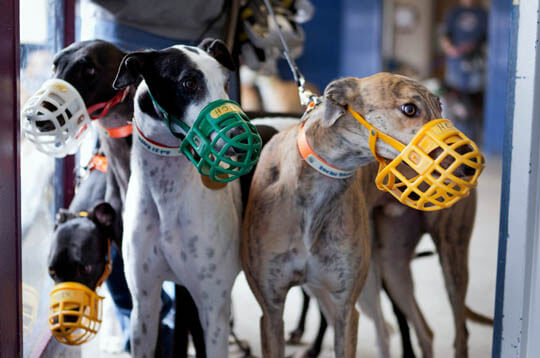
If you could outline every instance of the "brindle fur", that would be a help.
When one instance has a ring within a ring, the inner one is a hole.
[[[351,178],[344,180],[331,179],[316,172],[302,160],[296,147],[298,126],[294,126],[275,136],[264,149],[254,175],[243,229],[242,258],[247,279],[263,311],[261,323],[263,357],[284,357],[283,306],[286,295],[291,286],[304,284],[318,300],[326,316],[335,329],[334,349],[337,357],[354,357],[356,352],[356,338],[358,314],[354,306],[364,283],[369,268],[370,250],[369,214],[366,193],[375,188],[368,172],[360,170]],[[441,109],[438,99],[417,82],[404,77],[384,73],[362,79],[346,78],[332,82],[326,89],[323,102],[309,113],[306,123],[306,135],[312,148],[329,163],[347,170],[363,167],[373,160],[368,143],[368,133],[345,109],[348,104],[376,127],[407,144],[425,123],[440,116]],[[398,154],[393,148],[380,141],[376,144],[378,155],[391,159]],[[419,115],[413,118],[405,117],[400,109],[403,104],[413,102],[419,107]]]

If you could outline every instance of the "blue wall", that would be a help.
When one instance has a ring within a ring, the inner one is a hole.
[[[503,150],[503,144],[505,128],[505,123],[507,115],[508,89],[509,78],[508,69],[510,37],[510,27],[512,6],[512,2],[508,0],[492,0],[491,4],[489,22],[489,37],[488,58],[487,79],[484,118],[484,150],[489,153],[494,154],[501,154]]]
[[[343,35],[341,43],[341,50],[340,77],[345,76],[365,77],[381,71],[382,67],[382,0],[343,0],[344,4],[342,14],[342,31]]]
[[[317,85],[321,91],[331,80],[344,76],[353,76],[362,77],[381,71],[381,51],[382,9],[381,0],[338,0],[334,1],[322,0],[311,0],[316,9],[312,20],[303,25],[306,35],[306,41],[304,53],[297,61],[297,65],[308,81]],[[287,64],[283,60],[279,67],[281,76],[286,79],[293,79]]]

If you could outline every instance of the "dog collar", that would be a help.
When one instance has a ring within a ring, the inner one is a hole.
[[[94,155],[89,162],[87,167],[89,171],[98,170],[102,172],[102,173],[106,173],[108,168],[108,162],[106,157],[102,155]]]
[[[145,149],[157,155],[163,156],[170,157],[182,156],[183,154],[178,146],[172,147],[174,146],[167,146],[152,140],[144,136],[144,135],[140,129],[137,125],[134,118],[133,123],[135,127],[135,132],[138,139],[139,143],[141,143]]]
[[[129,123],[123,126],[111,128],[108,128],[101,126],[100,127],[107,136],[111,138],[124,138],[129,136],[132,135],[133,131],[133,127],[132,123]]]
[[[113,107],[119,103],[123,102],[129,92],[129,86],[122,90],[117,93],[113,98],[108,101],[98,103],[88,107],[88,112],[92,120],[96,120],[101,118],[105,116],[109,111]],[[90,114],[100,110],[102,111],[98,114],[93,116]]]
[[[314,169],[320,173],[326,176],[336,179],[345,179],[351,177],[355,171],[348,171],[340,169],[328,163],[314,152],[312,148],[309,144],[305,133],[304,126],[305,121],[300,124],[299,132],[297,138],[297,144],[299,152],[302,158]]]

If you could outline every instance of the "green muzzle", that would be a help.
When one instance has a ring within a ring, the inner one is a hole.
[[[230,182],[250,172],[258,160],[262,147],[262,141],[255,127],[250,123],[248,118],[236,102],[229,100],[219,100],[209,103],[199,114],[192,127],[188,125],[175,116],[171,116],[155,101],[154,97],[150,94],[152,101],[162,114],[164,121],[173,135],[182,139],[180,150],[195,166],[202,175],[208,176],[211,180],[219,182]],[[181,129],[183,133],[179,133],[177,129]]]

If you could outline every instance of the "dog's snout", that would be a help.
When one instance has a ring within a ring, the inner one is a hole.
[[[225,140],[222,136],[216,142],[216,150],[221,151],[226,144],[226,142],[230,143],[230,144],[225,152],[226,156],[232,156],[246,153],[247,151],[234,145],[238,143],[245,144],[245,139],[243,139],[238,142],[238,137],[245,133],[244,128],[240,127],[235,127],[228,130],[224,135],[229,139]]]

